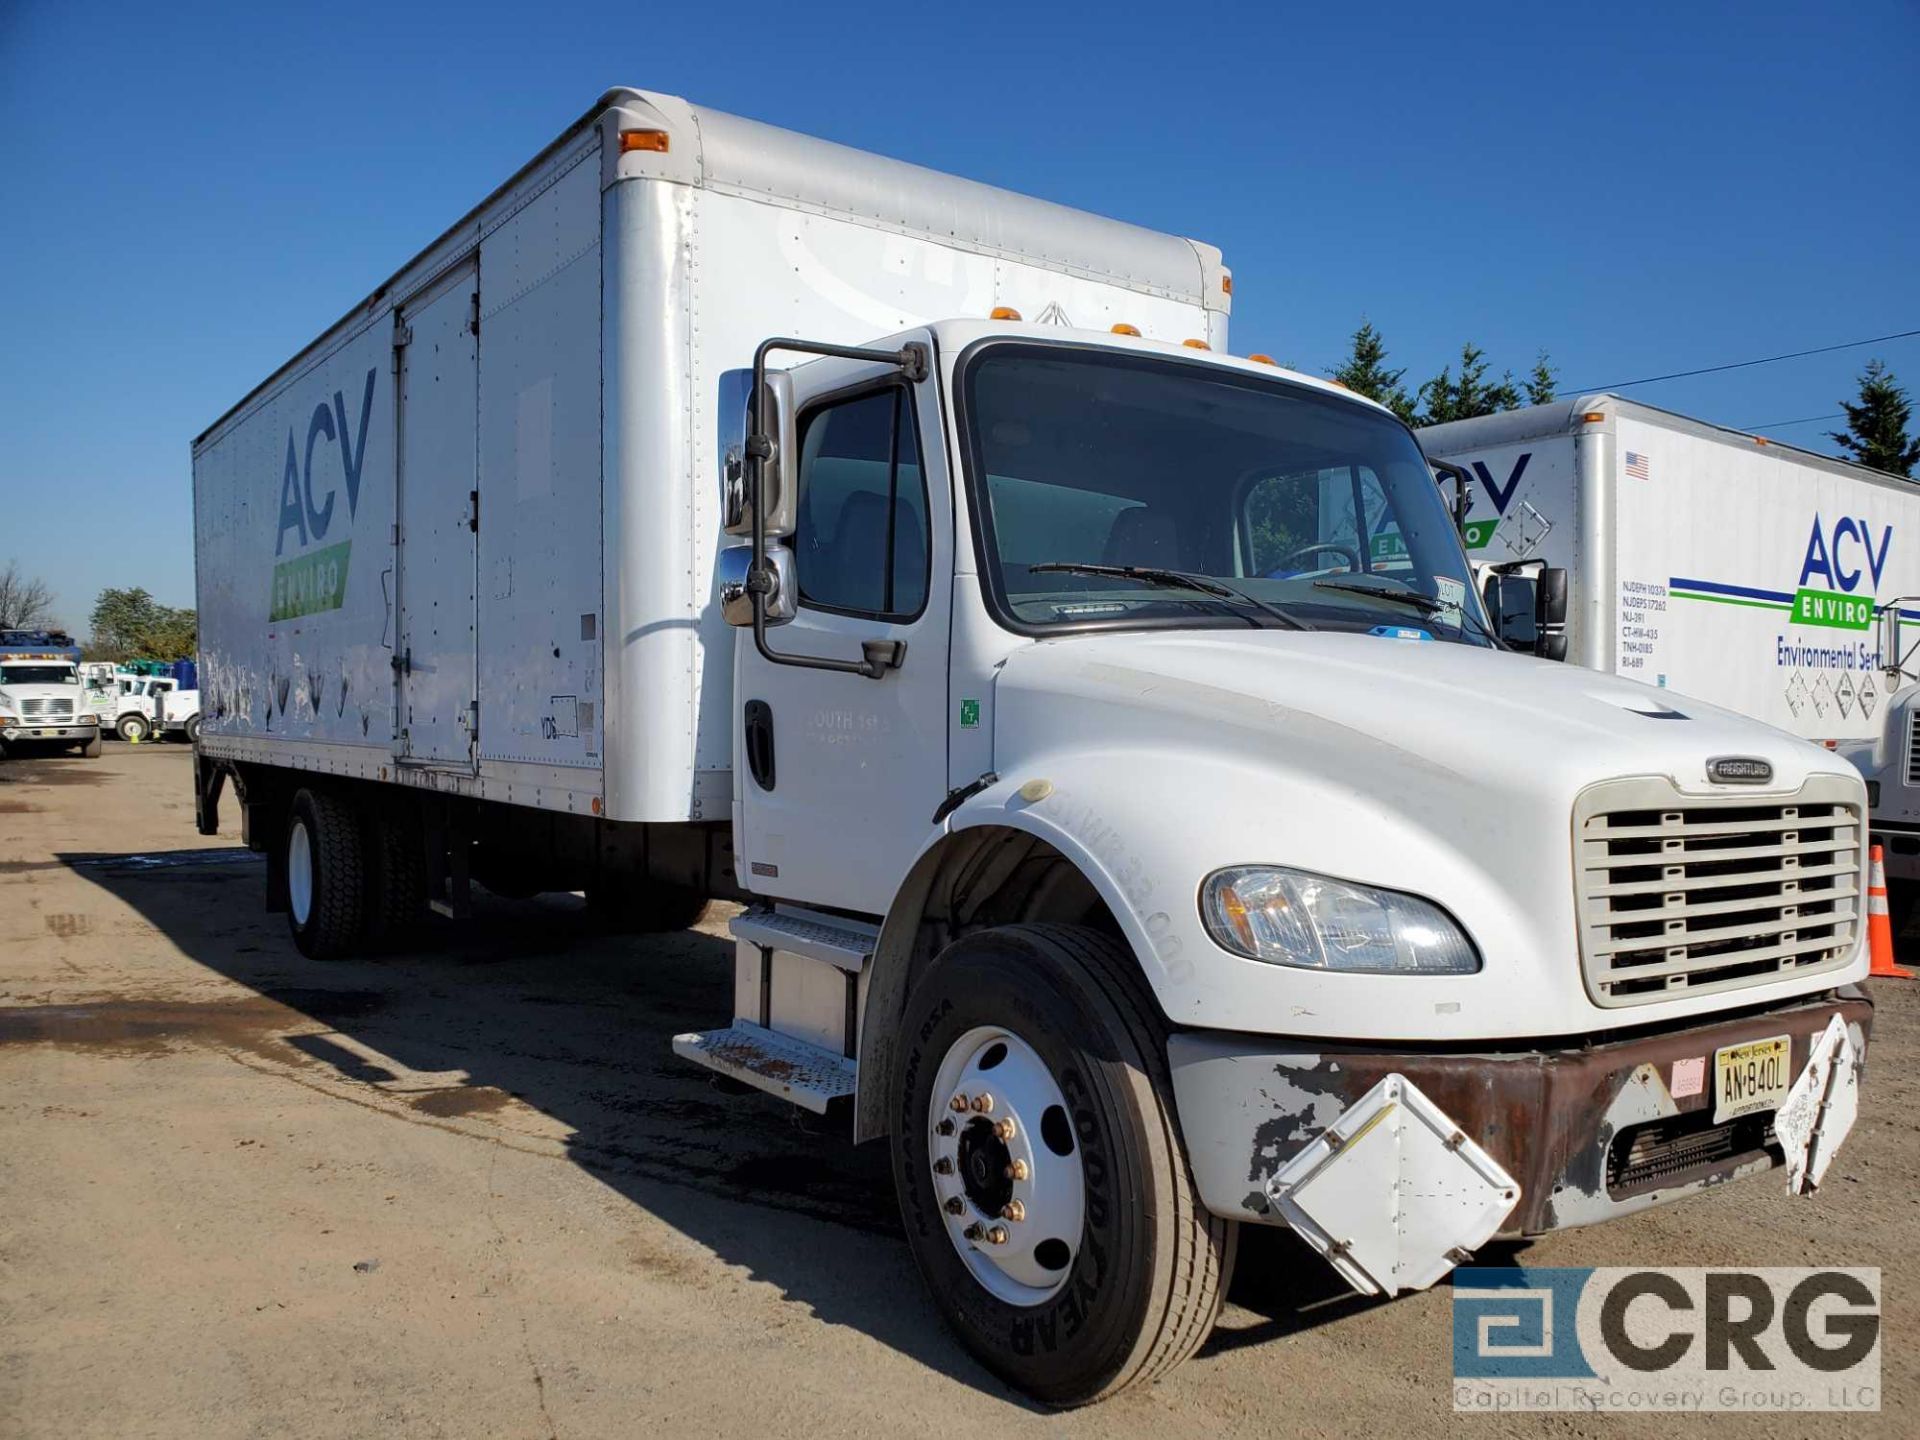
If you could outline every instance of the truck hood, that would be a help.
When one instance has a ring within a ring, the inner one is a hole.
[[[1041,642],[1011,655],[998,688],[996,719],[1017,729],[1031,699],[1053,704],[1079,696],[1099,708],[1084,718],[1096,737],[1171,720],[1212,728],[1225,746],[1284,764],[1343,762],[1358,789],[1375,789],[1368,776],[1397,783],[1409,769],[1435,780],[1499,788],[1518,775],[1536,796],[1544,787],[1570,794],[1591,780],[1629,774],[1669,776],[1681,789],[1725,793],[1706,776],[1708,759],[1735,754],[1766,759],[1775,767],[1771,791],[1796,789],[1809,773],[1849,773],[1831,753],[1779,730],[1680,694],[1558,663],[1458,644],[1382,638],[1363,633],[1262,631],[1083,635]]]
[[[1284,1035],[1458,1041],[1577,1035],[1668,1021],[1829,987],[1866,968],[1856,937],[1842,965],[1756,978],[1749,985],[1604,1006],[1589,994],[1580,945],[1574,830],[1581,794],[1603,781],[1625,781],[1618,795],[1711,797],[1735,812],[1794,803],[1810,779],[1865,811],[1865,789],[1854,767],[1822,747],[1682,695],[1556,663],[1461,645],[1348,633],[1263,630],[1087,634],[1040,641],[1008,656],[992,694],[994,787],[978,799],[980,823],[1015,823],[1039,833],[1087,873],[1132,939],[1167,1014],[1183,1024]],[[1205,934],[1196,900],[1206,875],[1250,863],[1286,866],[1428,898],[1452,915],[1483,957],[1479,973],[1460,977],[1346,975],[1270,965],[1230,955]],[[1733,785],[1709,779],[1709,760],[1752,756],[1773,767],[1767,784]]]

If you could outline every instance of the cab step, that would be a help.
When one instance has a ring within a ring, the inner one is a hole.
[[[823,962],[854,974],[861,972],[874,951],[879,928],[843,917],[788,906],[780,910],[750,909],[735,917],[730,924],[730,932],[736,939],[766,950],[780,951]]]
[[[833,1100],[853,1096],[857,1066],[853,1060],[796,1037],[778,1034],[746,1020],[737,1020],[725,1029],[676,1035],[672,1043],[676,1054],[728,1077],[787,1100],[817,1114],[825,1114]]]

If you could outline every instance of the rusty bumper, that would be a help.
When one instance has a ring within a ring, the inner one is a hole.
[[[1606,1220],[1782,1163],[1769,1112],[1714,1123],[1714,1052],[1724,1046],[1786,1034],[1790,1037],[1793,1075],[1806,1065],[1813,1041],[1837,1013],[1864,1051],[1873,1009],[1863,991],[1851,988],[1731,1018],[1590,1043],[1474,1053],[1324,1044],[1215,1032],[1186,1032],[1168,1042],[1179,1115],[1202,1196],[1210,1211],[1229,1218],[1279,1225],[1265,1192],[1273,1173],[1386,1075],[1398,1073],[1418,1087],[1522,1184],[1522,1199],[1500,1233],[1533,1234]]]

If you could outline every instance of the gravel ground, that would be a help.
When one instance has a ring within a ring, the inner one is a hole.
[[[1199,1357],[1156,1386],[1071,1415],[1033,1407],[971,1363],[944,1333],[901,1244],[883,1155],[763,1097],[732,1098],[670,1053],[668,1037],[727,1015],[732,981],[723,917],[697,931],[643,942],[594,937],[574,900],[487,904],[427,953],[322,966],[303,960],[261,905],[262,865],[227,838],[195,836],[186,747],[109,745],[104,757],[0,760],[0,1436],[587,1436],[650,1433],[949,1435],[1404,1434],[1451,1424],[1448,1288],[1380,1304],[1356,1300],[1289,1236],[1249,1235],[1224,1323]],[[1524,1250],[1530,1265],[1879,1265],[1885,1273],[1884,1411],[1879,1417],[1730,1416],[1705,1423],[1732,1434],[1910,1433],[1920,1286],[1915,987],[1884,981],[1863,1118],[1817,1201],[1789,1200],[1776,1174]],[[1551,1415],[1464,1420],[1485,1434],[1657,1435],[1700,1421]]]

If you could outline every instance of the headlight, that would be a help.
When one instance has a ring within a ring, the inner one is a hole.
[[[1456,922],[1431,902],[1409,895],[1345,882],[1303,871],[1265,865],[1219,870],[1204,882],[1200,896],[1203,922],[1215,942],[1236,954],[1276,964],[1346,973],[1447,975],[1473,973],[1481,967],[1476,950]]]

